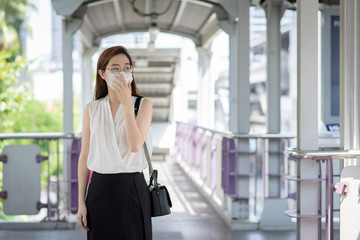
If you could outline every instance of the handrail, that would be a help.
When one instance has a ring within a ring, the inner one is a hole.
[[[326,225],[325,229],[326,233],[326,240],[332,240],[333,232],[333,193],[336,190],[333,190],[334,186],[333,181],[333,159],[337,159],[360,158],[360,150],[344,150],[340,148],[324,148],[316,150],[299,150],[296,148],[285,148],[285,153],[291,158],[299,160],[300,159],[306,159],[319,160],[326,161],[326,178],[321,178],[321,165],[319,164],[319,172],[318,178],[312,179],[318,181],[326,180],[325,190],[326,198],[326,216],[325,214],[326,221]],[[319,210],[321,213],[321,184],[320,187],[319,198],[318,202],[319,206]],[[296,181],[306,181],[308,180],[297,176]],[[305,217],[297,213],[294,217],[300,218]],[[318,231],[321,232],[321,226],[319,223],[318,227]],[[314,217],[318,217],[318,215],[314,215]],[[293,217],[286,213],[289,216]]]
[[[221,131],[201,126],[195,124],[178,121],[175,122],[181,124],[182,124],[198,128],[218,134],[224,136],[228,138],[250,138],[269,139],[290,138],[296,138],[297,136],[295,132],[270,133],[266,133],[252,132],[246,134],[242,133],[235,133],[228,131]],[[319,133],[319,138],[339,138],[339,133]]]
[[[241,134],[215,130],[189,123],[177,122],[178,126],[176,134],[177,138],[177,146],[180,156],[181,164],[189,165],[190,169],[194,168],[200,171],[200,175],[205,172],[213,168],[212,156],[205,151],[213,153],[214,149],[219,149],[213,146],[203,147],[204,141],[204,136],[209,139],[204,144],[213,144],[213,142],[209,143],[217,133],[222,139],[222,147],[219,147],[222,152],[216,160],[216,166],[221,166],[222,171],[204,177],[217,178],[221,177],[221,185],[222,191],[235,200],[244,197],[243,193],[239,191],[238,185],[241,180],[243,184],[248,184],[252,178],[259,179],[257,158],[261,158],[263,193],[262,198],[273,198],[285,196],[291,198],[295,186],[286,182],[283,184],[284,179],[301,182],[305,181],[310,182],[319,182],[326,181],[327,211],[326,215],[327,233],[332,232],[333,228],[332,211],[333,213],[332,198],[332,190],[333,178],[332,159],[343,158],[360,158],[360,151],[348,150],[346,151],[337,147],[320,147],[316,150],[311,150],[307,151],[288,147],[293,144],[297,137],[296,133],[263,133],[255,132]],[[319,171],[319,175],[313,178],[291,177],[293,164],[289,165],[289,158],[298,159],[308,158],[314,160],[325,160],[327,165],[326,177],[321,177],[321,165],[318,161]],[[329,140],[334,140],[338,143],[340,136],[339,132],[327,132],[318,134],[319,142],[329,143]],[[246,172],[239,173],[238,168],[239,161],[253,162],[254,174]],[[278,194],[269,194],[270,180],[285,186],[280,188]],[[258,181],[255,181],[255,195],[250,193],[246,197],[247,199],[254,198],[254,214],[256,214],[257,204],[257,185]],[[270,167],[270,160],[284,165],[277,172],[273,171],[269,171]],[[254,143],[240,150],[235,142],[239,141],[255,141]],[[204,156],[210,159],[203,163],[196,165],[190,160],[199,156],[204,162]],[[316,215],[312,216],[296,214],[289,214],[298,218],[322,218],[322,215]],[[223,196],[215,191],[215,197],[217,197],[222,201],[228,201]],[[208,179],[205,179],[201,186],[210,187]],[[249,159],[243,156],[249,154]],[[321,203],[321,197],[319,197],[319,206]],[[229,142],[233,144],[229,148]],[[272,142],[280,144],[278,145],[272,144]],[[334,145],[332,141],[330,146]],[[328,144],[319,144],[325,146]]]
[[[44,140],[65,139],[74,139],[75,137],[76,136],[72,133],[55,132],[51,133],[1,133],[0,136],[0,141],[10,139],[25,139]]]
[[[81,137],[81,133],[77,134],[60,132],[45,132],[41,133],[0,133],[0,143],[5,140],[19,140],[26,139],[30,140],[47,141],[47,150],[48,158],[50,155],[50,149],[49,145],[51,141],[55,140],[57,143],[55,154],[56,154],[56,162],[57,166],[56,171],[56,181],[51,181],[50,178],[52,175],[50,172],[50,157],[47,163],[47,172],[48,176],[47,181],[47,203],[43,204],[39,203],[38,208],[47,208],[47,215],[44,219],[44,221],[51,221],[55,220],[51,216],[51,212],[56,212],[57,214],[55,221],[64,221],[65,218],[60,219],[60,211],[59,207],[60,203],[60,162],[59,143],[61,139],[66,139],[70,140],[70,141]],[[50,182],[56,183],[56,193],[57,199],[54,207],[51,206],[50,201]],[[68,153],[73,154],[70,150],[64,150],[64,153]],[[71,182],[67,179],[64,179],[63,182]]]
[[[278,133],[274,134],[264,133],[253,132],[245,134],[241,133],[233,133],[229,131],[221,131],[197,125],[196,124],[188,123],[177,121],[177,123],[186,125],[198,128],[218,134],[224,136],[228,138],[275,138],[295,138],[297,134],[289,132],[287,133]]]
[[[197,126],[199,125],[184,122],[178,121],[176,121],[176,123],[186,125],[193,127],[200,128],[200,129],[216,133],[217,134],[230,138],[235,138],[236,136],[237,135],[229,131],[221,131],[208,128],[201,126]]]
[[[342,150],[338,149],[330,150],[323,149],[325,150],[311,150],[307,151],[303,150],[298,150],[295,148],[289,148],[285,150],[285,152],[289,157],[297,159],[310,159],[322,157],[329,157],[338,159],[355,158],[360,158],[360,151],[358,150]]]

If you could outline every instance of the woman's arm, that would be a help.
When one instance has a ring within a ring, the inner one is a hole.
[[[84,109],[83,124],[82,139],[82,143],[81,150],[78,163],[78,209],[77,218],[80,226],[85,230],[90,230],[87,226],[87,214],[85,202],[85,197],[87,184],[89,175],[89,171],[87,167],[87,160],[89,151],[90,135],[90,127],[89,108],[88,103]]]
[[[129,147],[131,152],[138,152],[143,145],[151,125],[152,115],[152,105],[151,101],[145,98],[141,101],[143,101],[142,105],[136,118],[135,119],[134,110],[132,106],[125,109],[125,122],[126,136]]]

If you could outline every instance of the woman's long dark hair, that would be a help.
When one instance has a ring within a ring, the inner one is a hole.
[[[100,73],[99,75],[99,70],[105,71],[105,69],[109,62],[112,57],[119,54],[125,54],[127,57],[131,65],[133,66],[133,61],[126,48],[122,46],[115,46],[104,50],[104,51],[100,56],[98,60],[97,66],[96,77],[95,94],[94,99],[96,100],[105,97],[108,93],[107,84],[105,80],[101,78]],[[131,86],[132,96],[141,96],[136,86],[134,75],[132,72],[133,78],[133,82],[132,80]]]

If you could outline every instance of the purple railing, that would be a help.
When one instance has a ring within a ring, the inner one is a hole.
[[[216,155],[217,146],[216,148],[217,141],[219,137],[217,134],[213,134],[211,141],[211,164],[210,169],[211,169],[210,173],[211,177],[210,176],[211,181],[210,183],[211,191],[211,195],[215,194],[216,189],[217,185],[216,170],[216,161],[217,153]]]
[[[80,154],[81,148],[81,137],[80,137],[73,139],[73,141],[71,147],[71,160],[70,181],[70,209],[71,213],[76,214],[78,209],[78,162]],[[88,185],[90,184],[93,171],[89,171]]]
[[[181,156],[180,162],[185,163],[190,171],[186,172],[192,175],[191,178],[199,179],[203,188],[207,188],[210,198],[217,198],[221,201],[227,201],[221,197],[225,194],[235,200],[240,199],[254,199],[254,213],[259,216],[256,210],[265,198],[288,198],[296,201],[297,190],[296,185],[292,184],[284,179],[297,182],[300,181],[319,182],[326,181],[325,188],[319,187],[319,201],[317,204],[320,213],[312,215],[302,215],[294,209],[284,212],[289,216],[299,218],[316,218],[320,224],[322,218],[326,219],[326,240],[333,240],[333,185],[333,158],[337,158],[340,156],[318,155],[314,154],[306,157],[318,161],[318,178],[310,179],[302,179],[288,175],[297,168],[294,164],[300,158],[295,154],[289,154],[284,150],[296,142],[290,142],[296,139],[295,134],[245,134],[241,135],[229,133],[224,133],[185,123],[177,123],[176,134],[176,155]],[[240,196],[239,189],[242,179],[250,183],[249,179],[253,179],[255,191],[255,195],[244,196]],[[246,157],[248,154],[249,160],[254,159],[254,166],[249,173],[239,173],[238,165],[240,157]],[[278,195],[269,195],[269,178],[273,179],[277,178],[281,185],[280,191]],[[269,170],[269,156],[278,156],[281,171],[276,173]],[[249,151],[237,150],[237,144],[240,139],[243,143],[245,139],[249,141]],[[325,191],[325,202],[326,210],[323,216],[321,212],[322,191]],[[280,148],[278,150],[269,148],[269,141],[275,141]],[[321,167],[321,162],[326,162],[326,176],[322,176]],[[262,185],[263,191],[257,196],[258,183]],[[191,155],[183,153],[188,151],[189,143],[191,148]],[[318,239],[321,239],[321,230],[319,229]],[[344,189],[337,183],[337,189]],[[258,175],[258,171],[262,171],[262,175]],[[326,134],[321,138],[327,138]],[[318,151],[323,154],[325,151]],[[218,168],[220,164],[220,171]]]
[[[81,137],[74,139],[71,146],[71,157],[70,184],[70,207],[71,213],[76,214],[78,209],[78,160],[80,155],[81,147]]]
[[[222,183],[221,185],[225,192],[227,192],[229,195],[234,197],[237,196],[237,161],[238,157],[237,150],[235,144],[235,139],[232,139],[224,137],[222,143]]]
[[[258,198],[263,199],[266,197],[264,193],[268,187],[265,183],[264,179],[268,177],[269,173],[265,171],[264,165],[268,163],[267,151],[264,147],[270,139],[279,141],[281,146],[288,147],[290,139],[294,139],[295,135],[246,134],[241,135],[228,132],[222,132],[193,125],[181,122],[177,122],[175,148],[175,155],[188,174],[193,178],[198,178],[201,187],[207,189],[210,197],[222,200],[224,193],[235,200],[252,198],[254,203],[254,214],[256,214],[257,204],[263,204]],[[238,166],[240,154],[244,157],[248,156],[248,161],[250,161],[250,172],[239,172]],[[251,184],[251,194],[239,193],[239,184],[242,178],[250,183],[249,179],[252,179]],[[284,181],[284,176],[287,171],[288,164],[284,162],[282,168],[282,172],[278,174],[279,181],[282,181],[283,191],[287,195],[288,188]],[[239,140],[249,142],[249,151],[238,151],[237,146]],[[259,182],[263,187],[263,196],[258,195],[258,187]],[[285,156],[282,151],[277,154],[282,154],[285,160]],[[258,175],[258,171],[262,171],[263,175]],[[260,162],[259,157],[263,160]],[[260,167],[259,163],[263,163]],[[285,196],[278,196],[280,198]]]

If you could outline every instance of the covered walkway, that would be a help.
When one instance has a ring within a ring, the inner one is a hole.
[[[69,226],[74,223],[77,206],[76,192],[77,180],[76,170],[79,148],[72,148],[75,141],[73,125],[74,116],[73,89],[73,35],[78,34],[82,40],[82,107],[91,100],[92,86],[92,58],[102,39],[108,36],[129,32],[149,32],[150,38],[148,49],[130,49],[137,71],[136,80],[139,88],[153,103],[153,135],[162,137],[167,125],[176,125],[176,139],[166,147],[155,144],[155,149],[154,166],[159,169],[160,181],[168,186],[174,204],[171,215],[153,219],[154,239],[181,239],[198,240],[207,239],[286,240],[290,239],[309,240],[360,240],[359,178],[360,166],[360,111],[360,72],[357,67],[360,61],[360,1],[266,0],[257,1],[227,0],[137,1],[104,0],[100,1],[70,0],[52,0],[54,8],[63,18],[63,125],[62,148],[57,147],[57,155],[63,155],[63,176],[55,178],[57,195],[55,203],[51,205],[49,189],[53,186],[48,173],[47,204],[36,201],[40,194],[39,188],[34,200],[22,201],[31,203],[29,215],[42,208],[47,208],[49,223],[61,225],[62,210],[67,214]],[[196,99],[191,99],[191,93],[178,78],[182,52],[156,49],[154,43],[159,32],[178,34],[193,39],[198,55],[198,73]],[[222,113],[227,121],[228,131],[218,131],[215,126],[215,85],[211,77],[211,57],[210,46],[214,37],[221,30],[228,34],[229,55],[224,96],[227,100]],[[293,55],[292,83],[286,88],[282,87],[281,58],[284,52],[280,44],[283,39],[280,24],[284,9],[296,10],[296,31],[287,32],[286,37],[297,41],[286,49]],[[0,239],[68,239],[85,239],[85,234],[78,226],[65,230],[12,230],[1,225]],[[266,16],[267,41],[265,45],[250,46],[249,7],[262,7]],[[266,52],[266,66],[262,65],[263,77],[254,83],[254,73],[250,68],[250,47]],[[20,214],[17,203],[9,196],[19,190],[5,185],[0,195],[9,206],[13,215]],[[282,110],[284,101],[288,103],[290,123],[296,125],[296,134],[283,133]],[[182,117],[191,109],[196,116],[196,125]],[[255,132],[256,124],[262,121],[262,131]],[[34,155],[38,163],[45,160],[42,156]],[[3,163],[8,164],[6,154],[0,158]],[[0,140],[13,138],[8,135],[2,139],[0,133]],[[36,170],[40,171],[39,164],[34,163]],[[170,3],[165,10],[163,2]],[[53,221],[51,214],[58,218]],[[154,139],[157,144],[161,139]],[[60,161],[58,156],[57,169]]]

